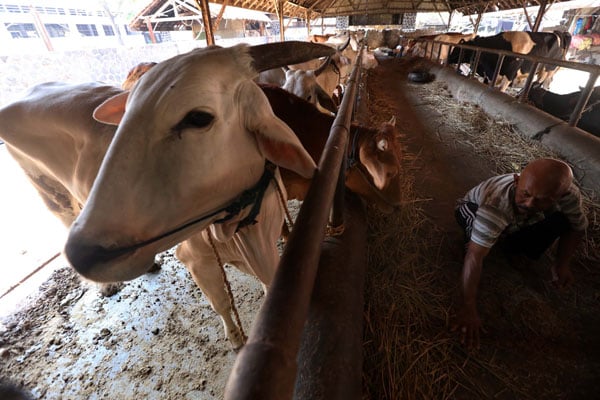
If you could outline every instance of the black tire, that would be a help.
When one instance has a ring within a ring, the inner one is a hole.
[[[409,81],[417,83],[428,83],[434,80],[435,76],[432,74],[426,71],[413,71],[408,74],[408,77]]]

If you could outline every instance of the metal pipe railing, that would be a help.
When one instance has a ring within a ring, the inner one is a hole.
[[[243,400],[247,399],[276,400],[292,398],[297,370],[296,360],[304,325],[306,321],[323,239],[343,161],[345,157],[355,97],[357,90],[357,79],[361,63],[362,46],[360,47],[340,108],[331,128],[330,134],[316,172],[281,258],[278,270],[254,323],[247,342],[237,356],[225,390],[225,399]]]
[[[435,43],[442,45],[449,45],[448,56],[455,46],[460,48],[459,57],[456,70],[459,71],[465,49],[476,51],[476,61],[475,66],[472,70],[470,76],[474,76],[473,70],[476,70],[479,57],[481,52],[499,55],[491,85],[492,88],[496,80],[496,71],[500,71],[501,65],[506,56],[523,59],[530,61],[535,64],[530,71],[535,71],[536,66],[547,64],[586,72],[590,74],[585,87],[582,91],[577,104],[572,113],[568,122],[569,126],[576,126],[587,103],[590,97],[597,79],[600,74],[600,66],[544,57],[534,56],[524,54],[516,53],[510,51],[493,49],[477,46],[440,41],[422,38],[415,40],[419,41],[432,42],[432,48]],[[519,101],[524,101],[525,97],[529,91],[533,82],[533,77],[531,73],[520,96]],[[447,66],[447,58],[445,63]]]

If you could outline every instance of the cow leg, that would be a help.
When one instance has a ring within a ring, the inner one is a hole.
[[[176,251],[176,256],[187,268],[190,272],[194,281],[206,296],[213,309],[221,318],[224,328],[226,336],[235,350],[244,345],[243,341],[241,331],[232,318],[232,311],[229,297],[225,288],[221,271],[222,266],[218,265],[217,261],[212,248],[207,242],[205,238],[206,232],[202,232],[191,237],[180,245]]]
[[[509,86],[511,82],[511,81],[504,76],[502,76],[499,87],[499,89],[501,92],[505,92]]]

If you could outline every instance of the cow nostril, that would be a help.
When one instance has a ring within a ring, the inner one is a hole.
[[[88,276],[90,271],[99,263],[106,262],[119,256],[121,252],[108,249],[99,245],[87,243],[81,239],[69,237],[64,249],[64,254],[69,262],[77,272],[86,277]]]

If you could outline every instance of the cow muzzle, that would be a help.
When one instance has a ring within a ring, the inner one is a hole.
[[[144,274],[154,262],[154,253],[145,249],[138,249],[124,248],[110,249],[83,239],[76,233],[70,233],[64,249],[64,254],[71,265],[76,271],[84,277],[93,281],[104,283],[132,280]]]

